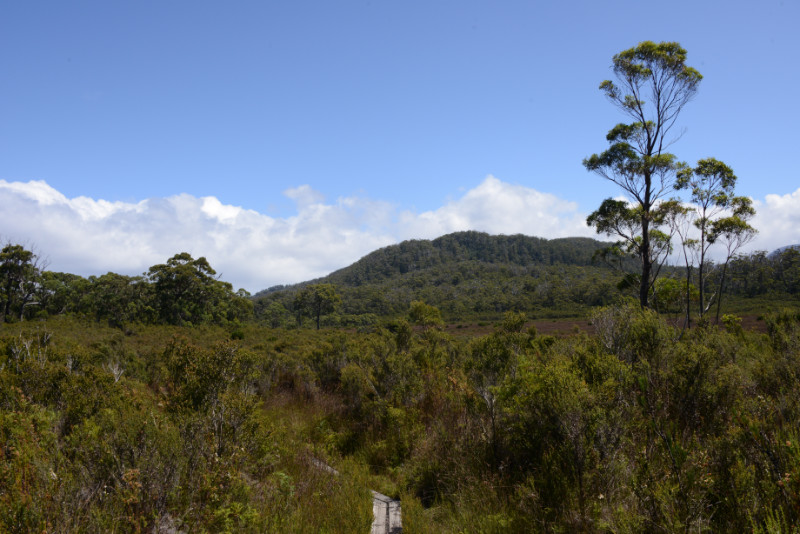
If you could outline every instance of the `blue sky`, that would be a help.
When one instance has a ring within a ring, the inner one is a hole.
[[[711,155],[728,163],[739,176],[738,192],[752,197],[760,209],[758,249],[800,241],[800,177],[794,165],[800,123],[799,2],[658,2],[302,1],[290,2],[7,2],[0,10],[0,208],[5,214],[0,237],[36,246],[54,269],[96,275],[110,270],[134,274],[182,250],[207,257],[226,279],[250,290],[319,276],[348,264],[378,247],[409,238],[428,238],[460,228],[544,236],[591,235],[581,222],[606,197],[620,194],[613,185],[583,170],[581,159],[605,148],[605,132],[624,119],[596,87],[610,76],[611,56],[644,40],[680,42],[688,51],[688,62],[705,76],[698,94],[678,120],[685,133],[671,149],[689,163]]]

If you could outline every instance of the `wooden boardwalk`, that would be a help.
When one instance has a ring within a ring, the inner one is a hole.
[[[371,530],[371,534],[398,534],[402,532],[401,515],[401,508],[400,501],[392,499],[385,495],[372,491],[373,499],[373,512],[374,518]]]
[[[373,498],[373,514],[374,518],[371,528],[370,534],[398,534],[402,533],[401,513],[401,505],[399,501],[377,492],[370,490]],[[312,458],[311,463],[317,468],[327,472],[335,476],[339,475],[338,471],[324,462],[316,458]]]

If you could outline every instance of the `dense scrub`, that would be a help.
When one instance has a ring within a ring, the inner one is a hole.
[[[492,335],[457,341],[441,331],[436,311],[418,302],[409,317],[366,332],[285,330],[246,325],[233,332],[219,327],[138,326],[125,332],[68,318],[2,325],[0,340],[0,532],[200,531],[219,532],[367,532],[371,518],[369,487],[402,499],[404,528],[409,532],[673,532],[793,531],[800,519],[800,314],[789,312],[767,316],[768,335],[745,333],[731,317],[724,328],[693,329],[680,336],[655,314],[632,304],[600,309],[592,316],[597,335],[560,338],[538,335],[521,314],[508,313]],[[317,459],[329,462],[342,472],[337,478],[315,467]]]
[[[268,410],[265,402],[273,390],[270,383],[280,366],[273,356],[249,350],[230,339],[230,333],[218,328],[140,327],[134,334],[69,320],[4,326],[0,378],[0,532],[367,532],[373,516],[364,469],[354,464],[335,478],[313,466],[314,450],[302,437],[304,430],[291,423],[292,409]]]

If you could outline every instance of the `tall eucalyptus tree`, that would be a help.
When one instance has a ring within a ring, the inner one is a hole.
[[[632,120],[628,123],[621,123],[612,128],[607,136],[610,147],[600,154],[594,154],[583,161],[584,167],[617,185],[624,191],[632,206],[620,213],[623,206],[610,204],[606,200],[602,209],[592,213],[587,222],[600,232],[615,236],[620,227],[607,219],[625,220],[631,253],[639,258],[641,265],[639,300],[642,307],[647,307],[649,294],[654,282],[654,264],[661,255],[654,255],[652,249],[657,203],[673,189],[677,172],[683,166],[667,149],[679,136],[673,130],[680,112],[696,93],[702,77],[698,71],[685,64],[687,51],[675,42],[656,43],[645,41],[630,49],[620,52],[613,57],[613,69],[617,82],[606,80],[599,85],[608,99]]]

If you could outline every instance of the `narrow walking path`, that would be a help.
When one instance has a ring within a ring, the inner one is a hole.
[[[401,504],[399,500],[396,500],[370,489],[373,499],[373,514],[374,518],[371,528],[370,534],[398,534],[402,533],[401,511]],[[312,458],[311,462],[314,467],[327,472],[338,477],[339,472],[328,464],[316,458]]]
[[[373,512],[374,518],[371,530],[371,534],[398,534],[402,532],[401,515],[401,508],[400,501],[374,491],[372,491],[373,499]]]

